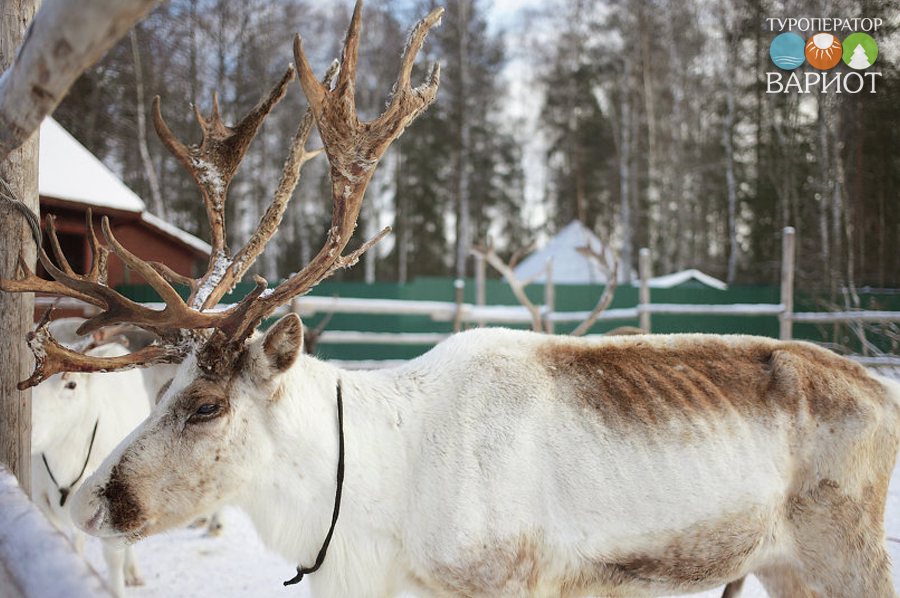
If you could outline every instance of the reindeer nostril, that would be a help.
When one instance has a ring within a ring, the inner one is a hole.
[[[106,509],[102,502],[93,515],[84,523],[83,528],[87,533],[93,534],[97,534],[105,521],[106,515]]]

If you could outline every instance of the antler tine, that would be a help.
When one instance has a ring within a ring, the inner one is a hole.
[[[525,291],[525,286],[532,281],[521,281],[513,271],[512,266],[504,263],[494,249],[492,241],[489,236],[486,242],[472,247],[470,251],[480,256],[504,277],[520,304],[528,310],[532,319],[532,330],[541,332],[543,328],[540,308],[530,301]]]
[[[510,260],[509,265],[510,269],[515,269],[520,259],[533,248],[535,242],[531,242],[515,251]]]
[[[350,21],[341,52],[340,65],[335,91],[337,97],[341,98],[347,115],[355,119],[356,115],[355,106],[355,79],[358,60],[358,53],[362,20],[362,0],[357,0]]]
[[[439,23],[444,11],[443,7],[438,7],[416,24],[409,34],[401,62],[401,69],[396,83],[391,101],[391,106],[401,101],[403,95],[413,94],[419,97],[424,109],[432,100],[437,90],[439,83],[440,69],[439,64],[434,63],[424,84],[414,90],[410,86],[411,73],[416,56],[423,44],[426,36],[431,27]]]
[[[42,248],[40,255],[41,262],[54,281],[41,280],[31,271],[20,256],[19,265],[23,278],[0,281],[0,288],[12,292],[43,292],[80,299],[103,309],[101,313],[85,321],[77,332],[83,335],[108,325],[126,322],[131,322],[164,338],[178,337],[182,329],[205,328],[215,326],[222,318],[221,314],[202,314],[189,309],[174,290],[150,265],[134,256],[118,243],[109,228],[108,219],[104,218],[102,224],[107,241],[119,257],[148,281],[160,294],[166,302],[166,308],[160,312],[132,301],[107,286],[101,281],[106,269],[103,262],[86,275],[70,274],[54,264]],[[101,248],[97,250],[102,261],[108,251]]]
[[[55,217],[48,214],[45,220],[50,241],[58,266],[49,258],[43,246],[39,249],[38,256],[41,263],[55,280],[46,280],[39,277],[33,272],[20,254],[18,260],[17,278],[8,280],[0,280],[0,289],[9,292],[41,292],[78,299],[102,308],[106,306],[107,298],[93,291],[92,283],[105,283],[106,273],[106,259],[109,249],[98,244],[93,228],[91,210],[88,209],[86,226],[93,259],[89,271],[83,275],[74,272],[63,252],[58,240],[55,224]],[[74,287],[70,282],[76,283]]]
[[[62,250],[59,242],[55,225],[56,216],[48,213],[45,217],[45,225],[54,256],[61,269],[71,276],[77,276],[71,267]]]
[[[105,284],[108,277],[108,269],[107,271],[109,248],[100,244],[97,239],[93,224],[92,210],[89,207],[86,214],[86,228],[88,232],[88,239],[92,256],[91,268],[85,277],[89,280]]]
[[[119,243],[111,231],[108,218],[104,217],[101,224],[104,235],[113,252],[125,263],[134,270],[159,293],[166,306],[163,310],[157,311],[133,302],[115,291],[99,285],[95,287],[95,292],[102,293],[106,298],[106,310],[100,314],[89,319],[78,329],[78,334],[85,334],[109,325],[129,322],[155,333],[160,337],[175,340],[179,338],[183,330],[213,327],[219,324],[223,317],[221,313],[201,313],[190,308],[155,266],[138,258]]]
[[[162,142],[189,172],[200,190],[205,204],[210,225],[212,250],[208,272],[198,286],[204,286],[211,275],[219,257],[227,254],[224,214],[225,203],[228,187],[251,142],[265,118],[285,93],[289,83],[294,76],[294,68],[290,64],[279,82],[233,127],[226,126],[221,120],[217,94],[214,94],[212,111],[208,117],[204,117],[195,106],[195,112],[202,134],[200,145],[187,146],[176,139],[162,117],[159,97],[154,98],[152,110],[154,126]]]
[[[36,385],[54,374],[68,371],[85,372],[112,371],[142,367],[163,363],[176,363],[184,359],[184,348],[171,345],[150,345],[136,352],[122,356],[106,358],[91,356],[64,347],[51,335],[48,326],[51,309],[47,310],[35,330],[26,335],[27,344],[34,354],[35,363],[33,372],[29,378],[16,384],[21,391]]]
[[[165,264],[153,261],[147,263],[156,271],[168,282],[174,284],[180,284],[189,287],[192,291],[198,282],[191,277],[185,276],[173,270]]]
[[[108,217],[104,216],[101,223],[103,234],[112,251],[126,264],[137,272],[152,288],[158,292],[167,306],[178,305],[186,305],[177,292],[151,265],[137,257],[121,245],[112,233],[109,223]]]
[[[307,152],[305,145],[314,123],[312,108],[307,108],[290,145],[289,152],[284,164],[281,179],[270,204],[253,234],[243,247],[228,264],[218,284],[203,299],[199,308],[206,309],[212,307],[239,281],[261,253],[278,228],[284,212],[298,182],[302,166],[312,158],[322,153],[322,149]],[[322,84],[330,88],[340,65],[335,60],[322,78]]]
[[[69,297],[81,300],[98,307],[102,307],[105,305],[103,301],[88,294],[75,289],[70,288],[55,280],[46,280],[39,277],[31,270],[21,253],[18,257],[18,267],[17,278],[0,280],[0,290],[7,292],[42,292],[50,294]],[[46,258],[49,263],[49,258],[43,255],[42,260]]]

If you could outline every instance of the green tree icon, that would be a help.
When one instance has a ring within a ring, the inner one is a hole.
[[[874,39],[866,33],[859,32],[850,35],[844,40],[842,45],[843,49],[842,59],[849,67],[857,70],[861,70],[869,67],[874,63],[878,53],[878,46]]]

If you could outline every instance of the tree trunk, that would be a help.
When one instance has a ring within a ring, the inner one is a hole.
[[[31,402],[31,390],[19,391],[15,383],[30,376],[31,357],[25,344],[25,334],[30,331],[33,323],[33,295],[29,293],[0,293],[0,368],[0,459],[16,477],[22,490],[30,496],[31,492]],[[38,135],[34,134],[16,149],[9,152],[0,164],[0,177],[8,183],[11,189],[27,206],[37,213],[39,209],[38,188]],[[19,211],[5,207],[0,212],[0,229],[4,248],[0,253],[0,276],[11,277],[16,274],[17,257],[21,250],[27,263],[34,267],[36,260],[35,247],[28,224]],[[24,39],[28,24],[33,20],[41,0],[0,0],[0,70],[7,70]]]
[[[39,127],[44,117],[52,112],[76,78],[108,49],[142,16],[156,4],[159,0],[49,0],[32,26],[26,39],[15,33],[24,26],[22,19],[17,17],[26,5],[30,7],[40,4],[24,0],[3,0],[3,31],[4,43],[15,41],[15,45],[3,47],[2,55],[3,67],[9,70],[0,81],[0,160],[27,140]],[[17,57],[11,70],[12,56]]]
[[[460,119],[460,145],[458,149],[456,174],[457,178],[457,241],[455,265],[455,274],[457,278],[465,278],[470,241],[469,237],[470,221],[469,187],[470,126],[467,105],[469,81],[468,46],[469,7],[467,0],[463,0],[459,5],[459,67],[460,89],[458,98]]]
[[[735,173],[734,142],[736,80],[737,43],[735,39],[737,35],[734,25],[734,18],[724,8],[722,22],[727,52],[729,59],[725,67],[726,89],[726,115],[723,129],[723,142],[725,150],[725,166],[727,197],[728,229],[729,246],[726,281],[730,284],[734,283],[736,276],[739,247],[737,236],[737,185]]]
[[[624,60],[624,67],[621,106],[619,166],[620,182],[620,217],[622,229],[622,247],[620,253],[623,270],[620,276],[623,283],[627,284],[631,283],[633,231],[631,209],[631,128],[631,100],[630,96],[631,84],[631,60],[626,53]]]
[[[139,153],[151,193],[151,202],[150,211],[163,219],[167,219],[167,213],[156,171],[152,162],[149,150],[146,127],[146,107],[141,58],[135,29],[131,29],[130,34],[130,39],[135,71],[137,126]]]

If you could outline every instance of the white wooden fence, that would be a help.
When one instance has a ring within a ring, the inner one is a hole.
[[[640,287],[638,304],[632,308],[608,309],[600,314],[596,321],[637,321],[642,329],[652,333],[652,315],[717,315],[777,317],[779,321],[780,339],[792,339],[794,323],[885,322],[900,322],[900,311],[794,312],[794,297],[795,232],[791,226],[783,229],[783,247],[780,302],[776,304],[653,304],[650,299],[651,257],[648,249],[642,249],[639,254]],[[346,313],[380,315],[428,316],[434,321],[454,322],[456,326],[493,324],[508,325],[531,325],[531,313],[522,306],[485,306],[483,289],[476,290],[479,305],[461,302],[462,295],[458,290],[456,302],[420,301],[313,296],[305,296],[294,299],[290,306],[283,307],[275,313],[282,314],[292,311],[305,318],[320,313]],[[404,345],[434,345],[448,337],[450,333],[396,333],[324,330],[318,340],[322,343]],[[552,311],[552,299],[542,309],[546,320],[553,324],[582,322],[589,316],[589,311],[563,312]],[[900,356],[853,357],[864,363],[900,366]],[[56,300],[60,307],[85,306],[76,300]],[[55,300],[38,298],[37,305],[48,305]],[[164,305],[146,304],[161,309]],[[545,296],[553,297],[552,289]],[[367,368],[373,362],[365,362]]]
[[[75,553],[66,538],[54,528],[29,500],[19,487],[15,477],[0,464],[0,598],[111,598],[111,594],[97,575],[80,556]]]

